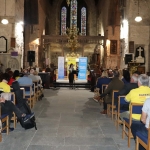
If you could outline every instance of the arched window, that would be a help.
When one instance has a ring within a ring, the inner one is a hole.
[[[80,34],[85,36],[87,32],[87,6],[84,0],[70,0],[70,2],[71,2],[69,6],[67,6],[66,0],[63,0],[62,4],[61,5],[61,11],[60,18],[61,16],[60,25],[60,33],[61,35],[65,35],[66,33],[66,28],[69,27],[67,28],[72,28],[72,26],[74,26],[78,28],[79,28],[79,32]]]
[[[84,6],[81,10],[81,35],[86,35],[86,8]]]
[[[70,27],[72,27],[72,25],[76,26],[77,28],[77,0],[71,0],[71,12],[70,23]]]
[[[61,12],[61,35],[65,35],[66,33],[66,20],[67,12],[66,14],[67,10],[66,7],[62,7]]]

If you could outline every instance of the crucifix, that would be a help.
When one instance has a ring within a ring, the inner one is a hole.
[[[136,51],[139,51],[139,56],[137,57],[142,57],[141,54],[141,52],[143,51],[140,46],[139,49]]]

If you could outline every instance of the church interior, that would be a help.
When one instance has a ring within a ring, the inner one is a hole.
[[[29,67],[28,56],[29,51],[32,51],[35,56],[35,62],[32,63],[33,66],[37,66],[41,68],[46,68],[51,62],[58,68],[58,57],[62,55],[65,59],[65,69],[66,67],[67,57],[88,57],[88,65],[96,65],[100,67],[111,69],[117,68],[121,69],[128,68],[134,69],[135,66],[140,72],[144,73],[150,71],[149,47],[150,43],[150,18],[149,14],[150,2],[149,0],[92,0],[82,0],[78,1],[60,0],[55,1],[53,0],[10,0],[12,1],[4,0],[0,0],[0,17],[1,21],[0,28],[0,61],[4,66],[5,69],[10,67],[13,70]],[[2,19],[7,19],[7,22],[2,23]],[[135,20],[136,17],[140,17],[141,20]]]
[[[130,127],[136,122],[143,124],[150,118],[149,108],[147,112],[143,111],[145,99],[150,101],[150,19],[150,0],[0,0],[0,82],[0,113],[0,150],[94,150],[136,150],[142,150],[138,146],[143,146],[146,150],[150,150],[150,128],[143,126],[147,134],[146,136],[142,135],[132,134],[135,127]],[[131,90],[136,90],[142,88],[142,90],[131,92],[131,97],[136,101],[131,101],[126,99]],[[145,113],[145,120],[137,119],[132,118],[132,115],[142,116]],[[119,91],[125,87],[128,93],[119,95]],[[1,92],[5,94],[10,94],[9,100],[1,96]],[[128,118],[120,116],[125,112],[127,113]],[[2,112],[4,108],[8,108],[7,113]],[[12,86],[16,82],[19,89]],[[139,136],[144,137],[144,140],[138,140]],[[128,89],[127,84],[135,86]],[[133,107],[138,107],[138,114]],[[80,76],[85,80],[78,80]],[[6,93],[4,86],[8,88]],[[127,80],[123,77],[127,75]],[[124,110],[120,107],[124,105]],[[17,102],[21,103],[20,107]],[[9,104],[9,108],[5,105]],[[135,135],[137,139],[135,143]],[[64,80],[58,80],[59,78]],[[29,111],[26,111],[23,107]]]

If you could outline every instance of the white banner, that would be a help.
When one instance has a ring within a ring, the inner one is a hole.
[[[58,57],[58,79],[64,79],[64,57]]]

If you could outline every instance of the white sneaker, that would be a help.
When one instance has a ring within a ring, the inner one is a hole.
[[[95,98],[93,98],[94,101],[98,103],[98,100]]]

